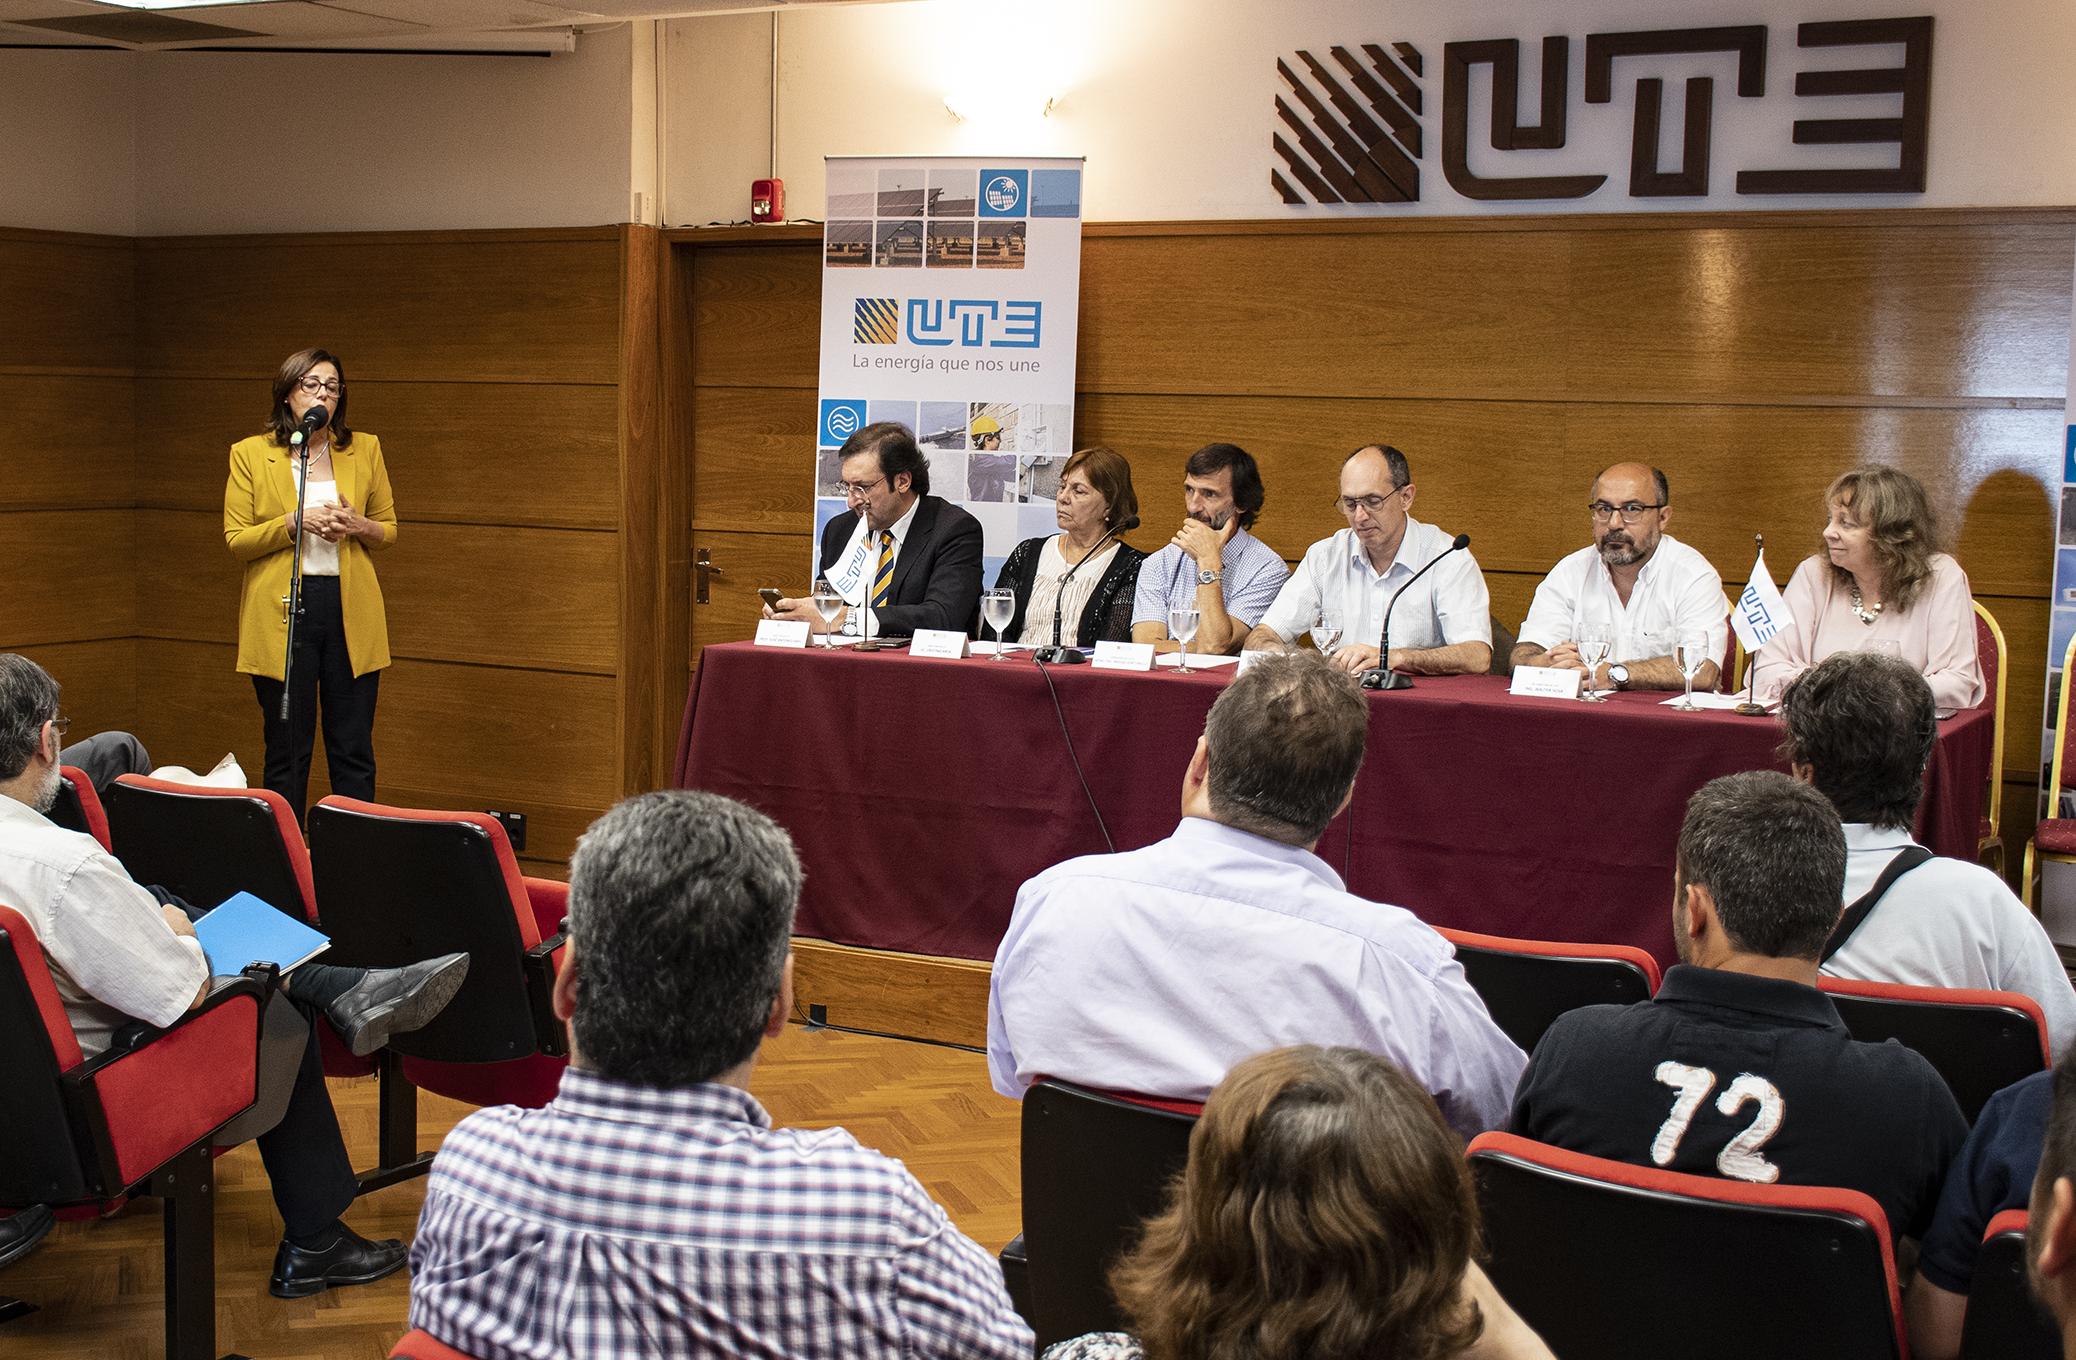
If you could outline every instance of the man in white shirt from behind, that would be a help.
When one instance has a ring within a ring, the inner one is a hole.
[[[1577,641],[1587,625],[1610,628],[1612,648],[1588,679],[1593,689],[1681,689],[1684,682],[1675,651],[1681,634],[1705,635],[1705,660],[1693,678],[1696,690],[1714,689],[1728,633],[1728,606],[1719,574],[1698,551],[1670,536],[1669,484],[1663,472],[1639,463],[1621,463],[1603,471],[1593,485],[1589,510],[1594,543],[1561,559],[1538,587],[1511,657],[1511,664],[1586,670]]]
[[[1891,860],[1914,842],[1910,833],[1937,733],[1932,691],[1916,667],[1899,658],[1871,652],[1839,652],[1796,678],[1782,696],[1781,721],[1787,735],[1783,748],[1794,774],[1826,794],[1843,822],[1848,853],[1843,899],[1849,905],[1870,891]],[[2006,990],[2030,996],[2042,1006],[2054,1055],[2063,1055],[2076,1037],[2076,993],[2045,930],[1999,875],[1978,864],[1936,856],[1896,878],[1872,911],[1822,967],[1829,976],[1921,986]]]
[[[1479,566],[1468,550],[1454,555],[1414,582],[1415,573],[1451,548],[1453,535],[1409,516],[1416,493],[1407,457],[1393,446],[1370,443],[1347,455],[1341,470],[1337,503],[1349,527],[1313,544],[1244,645],[1255,650],[1281,648],[1322,622],[1341,631],[1330,659],[1340,669],[1356,673],[1379,666],[1414,674],[1483,674],[1492,663],[1489,594]],[[1378,646],[1390,601],[1411,583],[1391,615],[1391,656],[1379,663]]]

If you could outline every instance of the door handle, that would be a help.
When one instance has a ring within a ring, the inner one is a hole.
[[[712,576],[725,575],[724,569],[711,561],[710,549],[702,548],[696,551],[694,564],[695,588],[694,604],[706,604],[710,602],[710,581]]]

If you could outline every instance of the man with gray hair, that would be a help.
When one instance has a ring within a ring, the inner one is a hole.
[[[1941,1077],[1924,1057],[1899,1045],[1855,1042],[1817,984],[1818,955],[1836,923],[1845,865],[1845,839],[1831,806],[1814,790],[1774,771],[1755,771],[1718,778],[1692,796],[1678,842],[1673,924],[1679,958],[1653,999],[1629,1006],[1595,1005],[1560,1015],[1536,1047],[1515,1100],[1511,1132],[1581,1153],[1638,1165],[1753,1182],[1844,1187],[1864,1191],[1882,1206],[1892,1234],[1922,1239],[1948,1166],[1967,1135],[1967,1122]]]
[[[555,1014],[569,1026],[571,1060],[555,1100],[540,1110],[497,1107],[470,1114],[446,1139],[432,1169],[413,1253],[411,1324],[470,1356],[679,1357],[1028,1357],[1034,1338],[1009,1303],[996,1262],[957,1229],[900,1163],[861,1146],[843,1129],[779,1130],[747,1088],[762,1040],[780,1034],[793,1008],[790,932],[802,874],[790,838],[765,816],[719,795],[678,789],[625,800],[591,826],[572,856],[567,948],[552,995]]]
[[[1015,1098],[1041,1076],[1177,1099],[1202,1100],[1233,1063],[1256,1052],[1291,1044],[1350,1045],[1389,1057],[1432,1092],[1452,1126],[1469,1135],[1500,1125],[1525,1056],[1494,1024],[1446,941],[1406,910],[1358,898],[1313,850],[1329,822],[1348,805],[1366,741],[1368,705],[1354,679],[1311,653],[1264,655],[1218,697],[1183,778],[1181,824],[1171,837],[1139,850],[1069,860],[1023,884],[995,962],[990,989],[989,1063],[995,1089]]]

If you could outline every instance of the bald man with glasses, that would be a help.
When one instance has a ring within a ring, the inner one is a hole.
[[[1538,587],[1511,656],[1511,664],[1587,670],[1576,641],[1587,626],[1608,627],[1613,644],[1606,660],[1596,666],[1588,681],[1593,689],[1682,689],[1684,681],[1675,653],[1681,636],[1705,636],[1705,661],[1693,681],[1697,690],[1713,689],[1726,642],[1728,606],[1719,574],[1699,552],[1665,532],[1672,516],[1668,481],[1663,471],[1638,463],[1622,463],[1606,469],[1594,482],[1588,507],[1594,543],[1561,559]]]

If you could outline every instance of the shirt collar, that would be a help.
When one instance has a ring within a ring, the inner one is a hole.
[[[1417,553],[1416,538],[1424,542],[1423,525],[1409,514],[1406,518],[1404,530],[1390,567],[1384,574],[1388,576],[1402,567],[1410,574],[1419,570],[1424,563],[1413,559],[1412,555]]]
[[[1796,1025],[1845,1029],[1829,999],[1817,988],[1785,980],[1692,965],[1675,965],[1666,972],[1653,1002],[1689,1002],[1737,1010]]]
[[[724,1122],[746,1124],[761,1128],[771,1128],[771,1118],[758,1101],[745,1090],[716,1083],[702,1083],[680,1088],[651,1088],[621,1081],[572,1065],[563,1071],[558,1094],[550,1105],[559,1113],[620,1123],[662,1126],[687,1122]]]
[[[1177,827],[1172,840],[1212,844],[1305,870],[1336,891],[1346,891],[1342,879],[1327,863],[1309,850],[1201,817],[1186,816]]]
[[[32,807],[10,796],[0,795],[0,820],[17,820],[29,824],[41,824],[47,826],[56,826],[43,814],[39,813]]]
[[[1666,547],[1674,541],[1670,535],[1662,534],[1649,559],[1645,561],[1639,570],[1636,585],[1641,586],[1647,581],[1654,579],[1657,569],[1666,556]],[[1613,590],[1612,570],[1600,555],[1595,544],[1589,544],[1587,548],[1589,573],[1597,572],[1600,578]]]
[[[890,528],[897,546],[905,546],[905,540],[924,498],[919,495],[904,514]],[[868,538],[877,538],[868,526],[866,530]]]
[[[1848,852],[1898,849],[1915,844],[1913,837],[1904,829],[1883,828],[1864,823],[1845,823],[1843,829]]]

